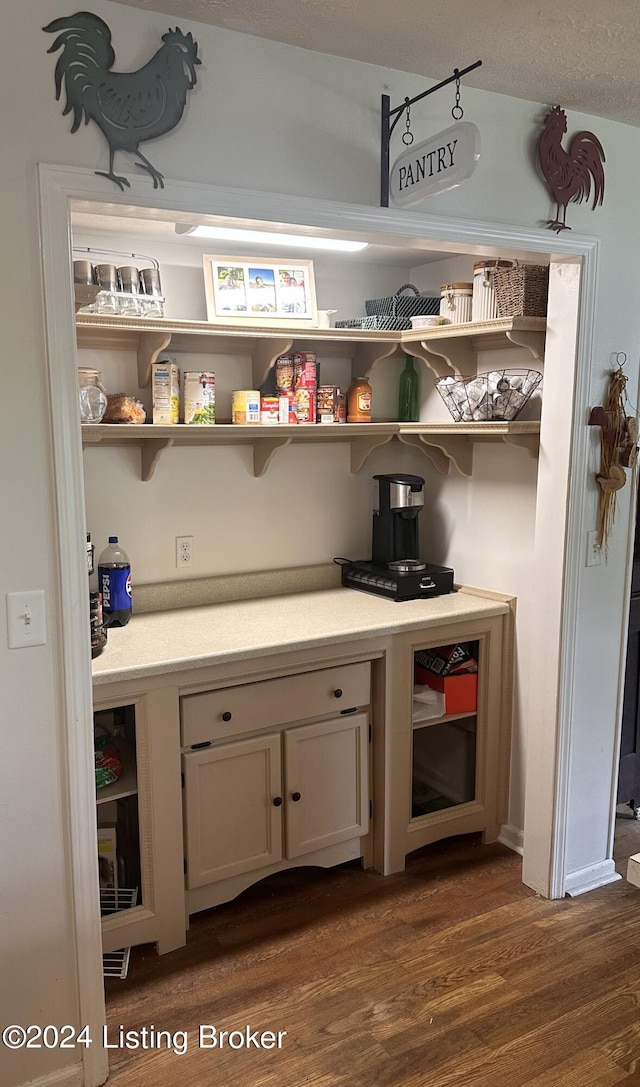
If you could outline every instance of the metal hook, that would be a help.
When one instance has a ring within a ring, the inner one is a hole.
[[[402,137],[402,141],[406,146],[410,146],[414,140],[414,136],[410,129],[410,107],[411,103],[409,97],[405,97],[406,119],[406,130]]]
[[[455,103],[451,111],[453,119],[457,121],[463,117],[464,112],[460,104],[460,80],[459,71],[456,67],[454,71],[456,88]]]

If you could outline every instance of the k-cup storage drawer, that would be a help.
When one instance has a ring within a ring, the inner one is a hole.
[[[218,689],[181,698],[181,716],[182,746],[187,747],[221,738],[238,735],[252,731],[333,714],[338,715],[342,710],[369,705],[370,699],[371,667],[369,662],[354,664],[304,673],[266,681]]]

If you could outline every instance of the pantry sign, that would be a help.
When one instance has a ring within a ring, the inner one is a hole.
[[[391,200],[397,207],[406,207],[457,186],[472,175],[480,158],[480,132],[474,124],[462,121],[416,146],[411,146],[398,157],[391,168],[389,190]]]

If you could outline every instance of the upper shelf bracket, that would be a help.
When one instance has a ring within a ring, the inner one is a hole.
[[[272,338],[258,339],[253,349],[252,364],[252,377],[254,389],[260,389],[267,379],[271,369],[274,365],[277,358],[281,355],[289,352],[293,345],[293,337],[281,338]]]
[[[152,364],[156,362],[161,352],[170,345],[172,337],[171,331],[149,331],[141,330],[139,335],[137,355],[138,375],[138,382],[140,389],[150,384]]]
[[[350,469],[352,473],[358,473],[372,452],[378,447],[389,442],[394,435],[393,431],[388,433],[380,433],[354,438],[351,443]]]
[[[398,342],[357,342],[352,361],[352,376],[354,380],[360,377],[368,377],[377,362],[390,356],[398,351]]]
[[[141,479],[145,482],[150,481],[154,474],[160,455],[164,450],[173,446],[174,442],[174,438],[158,438],[144,441],[141,446]]]
[[[514,345],[524,347],[528,349],[537,361],[543,361],[544,357],[545,343],[546,335],[545,331],[517,329],[506,330],[506,336]]]

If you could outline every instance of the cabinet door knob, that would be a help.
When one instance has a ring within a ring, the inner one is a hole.
[[[232,713],[229,711],[225,711],[222,715],[222,720],[226,722],[230,721],[232,718]]]
[[[281,806],[283,802],[283,801],[282,797],[278,796],[276,796],[273,800],[273,805],[277,807]]]
[[[296,791],[297,792],[293,792],[291,797],[292,801],[297,802],[301,799],[301,795],[300,792]]]
[[[334,697],[337,698],[341,698],[343,694],[343,693],[342,689],[338,688],[334,690]]]

